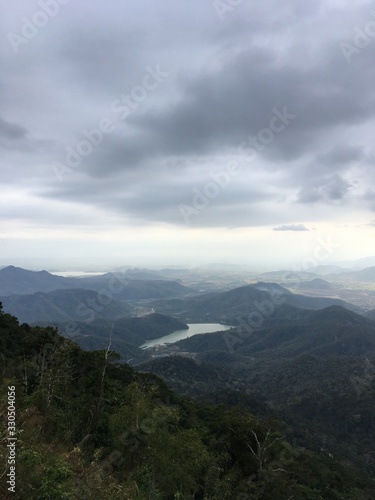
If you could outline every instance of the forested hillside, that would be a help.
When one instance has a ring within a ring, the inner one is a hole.
[[[340,306],[350,310],[358,312],[359,308],[343,300],[323,297],[310,297],[290,292],[289,290],[275,283],[260,282],[255,284],[239,287],[223,292],[213,292],[186,298],[157,300],[152,303],[157,310],[166,314],[178,315],[182,320],[195,322],[204,321],[218,321],[230,324],[238,324],[239,316],[259,311],[263,304],[268,304],[267,308],[274,311],[285,305],[308,310],[318,310],[333,306]]]
[[[0,490],[1,498],[50,500],[59,499],[205,499],[209,500],[284,499],[298,498],[317,499],[369,499],[375,490],[375,482],[364,472],[344,467],[330,457],[293,446],[286,441],[277,422],[270,418],[260,419],[242,408],[199,404],[172,393],[158,377],[149,373],[138,373],[126,364],[119,364],[116,353],[109,350],[85,352],[50,327],[31,327],[26,324],[20,325],[15,317],[0,311],[1,394],[1,439],[0,458],[3,465]],[[16,395],[17,431],[16,495],[8,492],[6,483],[7,431],[5,424],[7,389],[14,385]]]
[[[53,322],[52,325],[58,328],[63,335],[73,340],[84,350],[88,350],[105,349],[111,341],[111,348],[120,354],[123,360],[127,360],[133,364],[144,361],[151,356],[147,349],[141,349],[140,347],[145,341],[155,339],[169,334],[177,330],[183,330],[188,329],[188,325],[177,319],[157,313],[152,313],[141,317],[128,317],[110,320],[100,319],[95,319],[89,324],[81,322]]]
[[[109,299],[107,295],[101,295],[92,290],[84,289],[68,289],[64,290],[56,290],[48,293],[38,292],[32,294],[18,295],[12,295],[0,298],[6,310],[13,314],[22,321],[30,323],[72,321],[70,320],[91,322],[96,318],[105,318],[116,319],[130,315],[133,310],[128,304]]]
[[[263,401],[277,419],[286,423],[293,429],[293,435],[299,444],[332,455],[342,464],[360,468],[373,475],[375,468],[375,323],[369,319],[337,306],[330,307],[320,311],[309,311],[283,306],[258,329],[240,327],[227,332],[193,336],[175,344],[185,351],[196,353],[195,360],[168,359],[156,359],[145,364],[143,368],[161,376],[171,388],[183,395],[199,397],[202,401],[221,401],[236,400],[252,411],[256,406],[253,399]],[[236,391],[236,398],[220,394],[224,391]]]

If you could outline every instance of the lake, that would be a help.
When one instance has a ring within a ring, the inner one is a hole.
[[[96,272],[76,271],[60,271],[56,272],[54,271],[50,271],[51,274],[62,277],[78,277],[76,278],[83,277],[91,277],[103,275],[107,273],[109,271],[103,272]]]
[[[184,330],[178,330],[168,335],[152,340],[148,341],[139,347],[144,348],[148,348],[160,344],[173,343],[178,341],[192,336],[198,334],[210,333],[220,331],[224,331],[229,330],[232,326],[220,324],[212,323],[198,323],[196,324],[188,324],[189,328]]]

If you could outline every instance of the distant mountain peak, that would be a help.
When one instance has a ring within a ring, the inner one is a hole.
[[[271,293],[276,291],[280,293],[281,294],[292,294],[289,290],[282,286],[276,283],[268,282],[264,282],[260,281],[262,282],[258,282],[252,286],[259,290],[265,291],[269,293]]]
[[[327,281],[321,278],[316,278],[309,281],[305,281],[299,284],[299,288],[305,290],[330,290],[333,288],[331,284]]]
[[[327,319],[346,321],[353,323],[368,323],[369,321],[366,317],[349,310],[339,305],[332,305],[320,310],[313,311],[311,317],[316,320]]]

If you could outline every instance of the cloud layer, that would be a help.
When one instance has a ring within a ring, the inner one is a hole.
[[[142,0],[131,4],[113,0],[104,3],[98,0],[39,2],[22,0],[2,8],[1,89],[0,144],[3,166],[2,181],[10,199],[2,214],[9,227],[21,227],[32,220],[36,227],[67,226],[94,228],[99,219],[117,228],[122,225],[144,227],[165,224],[179,231],[194,228],[247,228],[266,226],[277,231],[306,231],[310,223],[369,221],[374,219],[374,157],[373,136],[375,112],[373,81],[375,39],[368,24],[375,21],[368,3],[340,0],[243,2],[222,11],[211,1]],[[181,214],[181,204],[192,211],[188,219]]]

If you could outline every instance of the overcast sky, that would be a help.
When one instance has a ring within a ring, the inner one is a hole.
[[[375,107],[375,4],[366,1],[324,0],[249,1],[231,0],[140,0],[131,3],[118,0],[19,0],[1,4],[0,92],[1,206],[0,264],[26,259],[49,259],[58,265],[99,262],[135,265],[182,264],[192,266],[207,262],[228,262],[275,267],[286,263],[299,268],[316,254],[322,238],[334,242],[328,261],[374,255],[375,210],[374,129]]]

